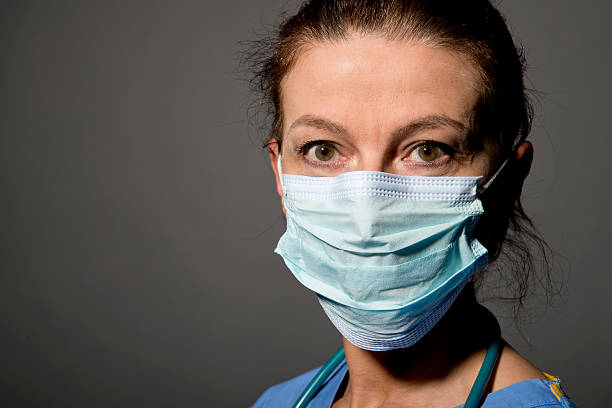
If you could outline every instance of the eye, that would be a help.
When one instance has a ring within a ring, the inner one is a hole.
[[[321,142],[309,142],[300,149],[304,155],[308,156],[312,160],[322,162],[327,162],[334,158],[336,154],[336,150],[334,146],[329,143]]]
[[[428,162],[432,162],[439,159],[445,155],[445,151],[438,143],[430,142],[424,142],[416,147],[410,154],[410,158],[416,161]]]

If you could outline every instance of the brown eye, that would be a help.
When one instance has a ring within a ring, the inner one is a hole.
[[[420,159],[424,161],[432,161],[438,159],[441,155],[441,149],[437,146],[430,144],[424,144],[417,147],[417,153]]]
[[[321,144],[314,146],[314,154],[318,161],[328,161],[333,158],[335,154],[335,150],[332,146],[324,144]]]

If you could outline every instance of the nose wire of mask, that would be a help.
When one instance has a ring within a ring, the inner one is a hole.
[[[278,167],[286,213],[287,229],[274,251],[279,254],[298,281],[316,293],[327,316],[344,337],[358,347],[369,350],[387,350],[410,347],[426,334],[447,311],[475,271],[487,264],[486,250],[472,235],[474,227],[483,210],[476,193],[481,177],[415,177],[368,171],[345,172],[335,177],[317,177],[283,174],[279,156]]]

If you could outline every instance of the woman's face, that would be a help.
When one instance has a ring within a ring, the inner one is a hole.
[[[281,84],[283,121],[282,150],[283,173],[313,176],[333,176],[342,172],[362,170],[379,171],[403,175],[430,176],[486,176],[491,172],[492,158],[491,150],[483,146],[474,150],[475,143],[470,143],[470,123],[479,95],[480,83],[478,71],[465,56],[445,49],[407,41],[391,41],[372,35],[355,35],[344,41],[315,43],[300,52],[296,62]],[[275,150],[271,153],[272,164],[278,179]]]

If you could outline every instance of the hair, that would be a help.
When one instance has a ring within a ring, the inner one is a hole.
[[[468,57],[480,74],[481,90],[478,101],[472,113],[470,143],[482,145],[486,140],[497,147],[493,161],[499,165],[530,133],[533,111],[524,82],[525,62],[521,48],[516,45],[500,12],[487,0],[311,0],[304,3],[296,14],[286,19],[272,36],[257,42],[247,55],[247,63],[252,74],[251,86],[261,95],[260,103],[265,106],[268,125],[266,139],[281,144],[283,131],[282,81],[295,63],[301,51],[311,44],[345,40],[355,33],[381,35],[390,40],[412,41],[460,53]],[[485,212],[475,232],[476,237],[488,248],[490,262],[500,257],[506,261],[495,269],[509,273],[511,278],[498,277],[511,291],[501,298],[515,300],[514,318],[529,292],[530,282],[535,276],[535,255],[531,249],[537,250],[541,257],[547,292],[550,287],[550,265],[547,254],[548,246],[540,237],[523,209],[520,199],[523,179],[516,168],[509,163],[482,197]],[[485,273],[479,273],[475,281],[478,288]]]

